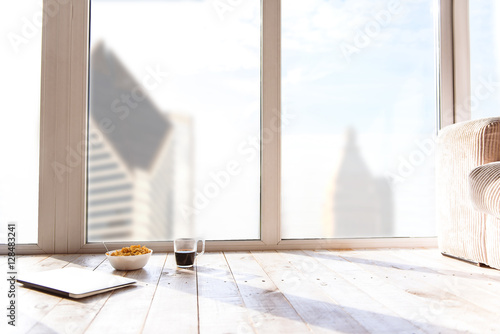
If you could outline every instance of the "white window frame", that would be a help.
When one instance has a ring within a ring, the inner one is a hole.
[[[438,27],[437,41],[438,49],[438,66],[439,70],[437,79],[438,83],[438,107],[440,111],[438,122],[438,129],[459,122],[471,119],[470,88],[470,48],[469,25],[469,0],[440,0],[435,4],[439,5],[439,12],[440,24]]]
[[[58,5],[56,14],[44,12],[44,22],[42,33],[42,65],[40,143],[40,187],[38,244],[17,245],[17,254],[54,253],[91,253],[104,251],[101,243],[86,243],[86,156],[89,26],[89,12],[90,0],[44,0],[44,5]],[[269,129],[277,134],[274,138],[261,144],[261,240],[207,241],[207,251],[247,250],[376,248],[383,247],[437,247],[437,238],[401,237],[350,239],[316,239],[282,240],[280,233],[281,211],[281,164],[280,160],[281,138],[280,126],[281,104],[281,0],[261,0],[262,16],[262,66],[261,105],[262,131]],[[466,100],[470,94],[468,0],[435,0],[439,10],[438,31],[436,35],[439,45],[436,57],[440,63],[436,75],[438,82],[438,96],[437,105],[441,112],[437,120],[438,128],[460,121],[470,119],[470,106],[461,114],[456,114],[455,105]],[[173,251],[172,241],[146,243],[155,251]],[[7,245],[0,245],[0,253],[7,253]],[[112,247],[122,247],[127,243],[110,243]]]

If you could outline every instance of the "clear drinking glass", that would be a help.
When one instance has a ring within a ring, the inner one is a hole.
[[[179,238],[174,241],[174,250],[176,261],[178,267],[185,268],[192,267],[194,264],[195,258],[203,254],[205,250],[205,240],[198,240],[190,238]],[[198,252],[198,245],[201,241],[202,247],[201,252]]]

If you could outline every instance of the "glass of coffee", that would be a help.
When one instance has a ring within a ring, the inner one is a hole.
[[[197,240],[190,238],[180,238],[174,240],[174,250],[176,262],[177,266],[181,268],[186,268],[194,266],[195,257],[203,254],[205,249],[205,240]],[[202,247],[201,252],[198,252],[198,245],[201,241]]]

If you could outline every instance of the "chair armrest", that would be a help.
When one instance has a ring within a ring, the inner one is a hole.
[[[444,162],[441,166],[447,169],[454,166],[461,168],[466,167],[467,173],[474,167],[496,161],[500,161],[500,117],[492,117],[462,122],[447,126],[439,131],[437,159]],[[465,164],[471,166],[469,168]]]
[[[469,174],[469,195],[473,205],[479,211],[495,216],[496,218],[500,218],[500,162],[493,162],[474,168]]]
[[[436,161],[436,183],[437,219],[439,223],[446,222],[457,224],[470,214],[478,214],[472,207],[469,196],[469,184],[468,175],[475,167],[494,162],[500,161],[500,117],[495,118],[487,118],[463,122],[450,125],[440,130],[437,140]],[[450,232],[445,229],[440,231],[440,235]]]

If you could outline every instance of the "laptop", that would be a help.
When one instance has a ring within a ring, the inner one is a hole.
[[[75,298],[82,298],[109,291],[129,286],[135,284],[135,280],[106,273],[78,268],[67,268],[37,272],[19,274],[17,281],[26,287],[40,290],[66,297]]]

